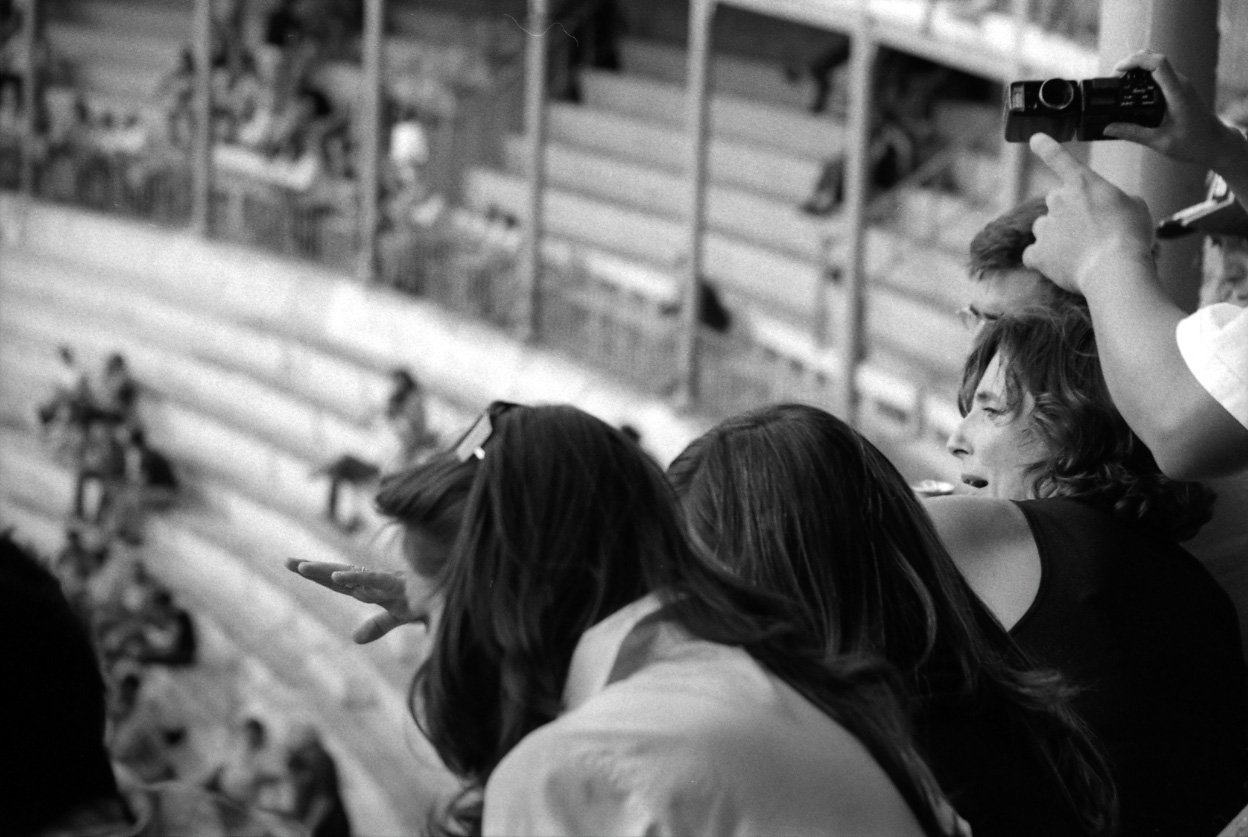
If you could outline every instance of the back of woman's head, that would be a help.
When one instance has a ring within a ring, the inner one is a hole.
[[[454,548],[440,580],[446,604],[431,653],[415,684],[416,715],[438,752],[455,773],[482,786],[496,765],[525,735],[557,716],[562,709],[562,691],[573,651],[581,635],[596,622],[653,589],[659,566],[688,562],[682,527],[662,473],[629,437],[578,409],[562,406],[524,407],[497,405],[491,409],[492,432],[464,458],[474,473],[460,513],[461,523]]]
[[[834,416],[811,406],[784,404],[760,409],[726,420],[690,445],[669,467],[668,475],[683,506],[692,541],[702,554],[748,582],[800,604],[804,628],[819,638],[829,653],[879,655],[907,674],[925,663],[937,646],[939,622],[961,621],[970,610],[965,587],[906,481],[876,448]]]
[[[970,410],[976,389],[994,357],[999,357],[1008,409],[1017,417],[1028,421],[1050,454],[1030,470],[1035,496],[1083,499],[1106,508],[1119,517],[1179,541],[1192,537],[1211,517],[1214,494],[1199,483],[1176,481],[1163,475],[1150,451],[1129,427],[1114,404],[1103,375],[1090,318],[1085,311],[1068,306],[1057,310],[1034,310],[986,324],[965,364],[958,405],[964,415]],[[1035,406],[1030,417],[1022,416],[1027,393],[1034,397]]]
[[[728,419],[694,442],[669,466],[668,475],[681,502],[693,545],[707,562],[725,568],[754,587],[788,601],[791,618],[821,645],[827,658],[881,659],[897,668],[925,720],[953,705],[1003,708],[1092,831],[1108,826],[1114,805],[1098,752],[1067,705],[1068,693],[1055,674],[1036,671],[961,576],[913,491],[889,460],[866,439],[838,419],[814,407],[782,403]]]

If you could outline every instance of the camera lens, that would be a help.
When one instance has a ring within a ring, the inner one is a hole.
[[[1061,110],[1067,108],[1073,103],[1075,96],[1075,88],[1073,83],[1065,79],[1053,78],[1041,83],[1038,93],[1038,98],[1041,104],[1053,110]]]

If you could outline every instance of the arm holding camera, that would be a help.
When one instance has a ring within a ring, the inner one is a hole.
[[[1144,201],[1130,197],[1078,161],[1049,136],[1035,135],[1030,146],[1058,176],[1061,184],[1047,196],[1048,212],[1034,226],[1036,241],[1024,254],[1024,262],[1063,288],[1086,296],[1096,326],[1098,346],[1111,395],[1129,424],[1151,449],[1163,470],[1172,477],[1191,479],[1224,475],[1248,467],[1248,349],[1248,311],[1222,317],[1213,330],[1213,363],[1221,373],[1219,385],[1210,387],[1204,369],[1210,358],[1201,356],[1202,370],[1194,373],[1188,345],[1182,351],[1174,335],[1187,315],[1170,300],[1160,282],[1152,254],[1153,224]],[[1248,193],[1248,143],[1234,140],[1238,133],[1218,121],[1187,82],[1157,53],[1137,53],[1117,67],[1141,66],[1152,69],[1168,100],[1167,116],[1158,129],[1116,124],[1105,133],[1143,143],[1175,158],[1215,166],[1240,197]]]
[[[1118,63],[1114,68],[1117,73],[1139,68],[1150,72],[1165,96],[1167,104],[1167,114],[1159,127],[1151,128],[1125,123],[1115,123],[1105,128],[1106,136],[1136,142],[1176,160],[1198,164],[1220,175],[1243,206],[1248,209],[1248,139],[1237,129],[1221,121],[1203,101],[1192,83],[1174,69],[1163,54],[1140,50]]]

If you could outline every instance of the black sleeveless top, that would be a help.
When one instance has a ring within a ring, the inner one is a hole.
[[[1042,665],[1058,669],[1083,690],[1074,705],[1101,743],[1118,785],[1122,835],[1215,835],[1248,801],[1248,684],[1234,605],[1202,565],[1177,544],[1119,521],[1109,513],[1075,500],[1050,499],[1019,502],[1038,548],[1043,574],[1036,599],[1010,635]]]

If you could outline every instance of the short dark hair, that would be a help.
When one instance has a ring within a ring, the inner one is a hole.
[[[0,714],[8,720],[4,744],[0,749],[0,775],[5,775],[5,803],[0,808],[0,817],[8,828],[20,833],[39,830],[75,807],[118,791],[104,742],[106,718],[106,687],[89,633],[68,602],[58,582],[33,554],[6,532],[0,535],[0,668],[7,682],[0,692]]]
[[[969,247],[968,273],[974,281],[980,281],[989,273],[1026,269],[1023,260],[1023,253],[1036,240],[1032,230],[1036,220],[1047,214],[1047,205],[1044,196],[1024,201],[989,222],[973,238]],[[1085,306],[1082,297],[1064,290],[1044,277],[1046,281],[1044,285],[1053,304],[1072,303]]]
[[[1034,309],[986,324],[964,366],[957,406],[964,416],[971,410],[975,391],[994,355],[1000,358],[1008,410],[1018,417],[1027,392],[1036,400],[1030,422],[1051,453],[1047,459],[1030,467],[1030,476],[1036,496],[1082,499],[1103,507],[1119,517],[1179,541],[1193,537],[1211,517],[1215,494],[1200,483],[1174,480],[1164,475],[1146,445],[1130,428],[1114,404],[1104,379],[1090,317],[1083,309],[1068,307],[1053,309]]]

